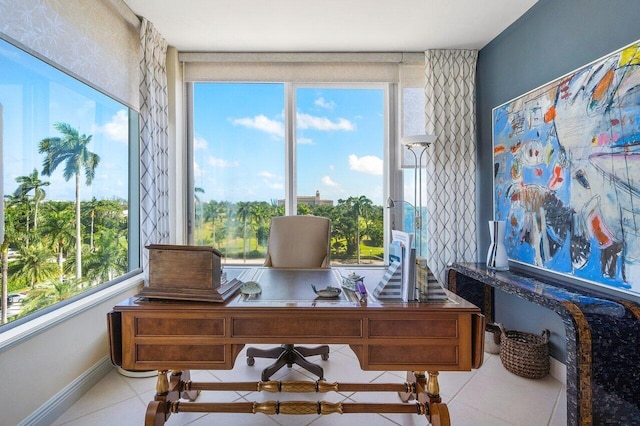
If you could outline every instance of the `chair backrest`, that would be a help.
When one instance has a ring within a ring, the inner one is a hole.
[[[271,218],[267,255],[264,266],[280,268],[299,268],[306,269],[330,267],[330,247],[331,223],[330,219],[323,217],[298,215],[300,216],[283,216]]]

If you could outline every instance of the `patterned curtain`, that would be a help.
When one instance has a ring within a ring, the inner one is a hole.
[[[425,109],[427,134],[435,134],[437,138],[427,152],[426,188],[427,212],[426,224],[427,257],[430,266],[440,283],[446,284],[446,267],[453,262],[477,262],[476,207],[476,138],[475,115],[475,79],[477,51],[465,50],[430,50],[425,52],[426,100]]]
[[[166,64],[167,43],[150,22],[143,18],[140,33],[141,50],[140,71],[140,116],[141,214],[141,241],[143,245],[142,267],[148,278],[148,252],[144,247],[150,244],[165,244],[170,242],[169,224],[168,117],[168,106]]]

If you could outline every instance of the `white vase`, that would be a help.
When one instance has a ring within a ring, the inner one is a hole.
[[[505,225],[505,221],[492,221],[488,221],[489,225],[491,243],[488,250],[487,257],[487,268],[495,270],[504,271],[509,270],[508,258],[504,244]]]

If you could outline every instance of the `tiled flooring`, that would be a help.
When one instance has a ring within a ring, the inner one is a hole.
[[[537,380],[525,379],[512,374],[504,369],[497,355],[485,354],[484,366],[470,372],[441,372],[439,378],[442,400],[448,405],[453,425],[493,426],[508,425],[566,425],[566,388],[550,376]],[[114,369],[59,418],[53,425],[121,425],[143,425],[146,406],[154,397],[156,378],[128,378],[121,375]],[[409,414],[390,415],[370,414],[295,415],[228,414],[179,413],[171,415],[166,425],[319,425],[426,425],[425,417]],[[310,394],[278,394],[263,392],[223,392],[203,391],[198,402],[247,402],[273,400],[316,400],[356,402],[400,402],[395,393],[375,392]],[[331,349],[330,359],[325,362],[315,357],[325,370],[325,377],[329,382],[348,383],[377,382],[386,383],[402,383],[405,379],[403,372],[361,371],[355,356],[348,346],[334,345]],[[247,367],[243,350],[232,371],[192,371],[193,382],[229,380],[229,381],[259,381],[260,372],[271,360],[257,359],[254,367]],[[285,368],[272,377],[273,380],[315,380],[314,376],[307,376],[295,367],[291,369]]]

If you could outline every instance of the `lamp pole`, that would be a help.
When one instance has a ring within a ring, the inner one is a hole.
[[[416,239],[417,255],[422,257],[422,212],[423,208],[422,199],[422,159],[427,149],[435,140],[435,135],[416,135],[403,138],[402,142],[414,156],[414,201],[415,205],[414,226],[416,234]],[[419,154],[415,151],[420,150]]]

